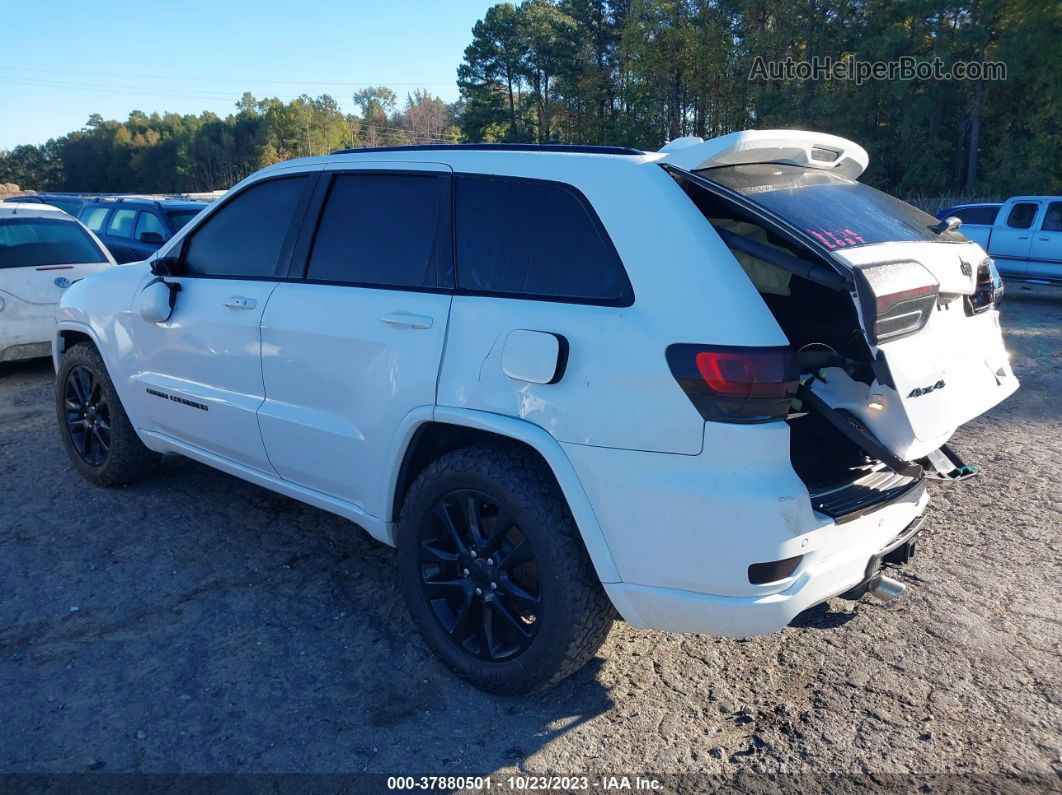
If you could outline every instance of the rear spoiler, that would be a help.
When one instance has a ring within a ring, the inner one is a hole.
[[[751,130],[728,134],[707,140],[694,136],[674,139],[658,151],[662,157],[658,162],[693,171],[722,166],[761,163],[782,163],[835,172],[850,179],[857,179],[865,170],[869,161],[868,152],[855,142],[829,134],[798,130]]]

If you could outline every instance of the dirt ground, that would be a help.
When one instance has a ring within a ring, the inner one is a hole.
[[[531,698],[486,696],[451,677],[429,654],[407,617],[392,574],[392,554],[343,520],[191,462],[176,459],[149,481],[119,490],[95,489],[73,474],[58,440],[51,401],[52,375],[48,361],[0,366],[0,771],[499,773],[809,773],[981,775],[990,785],[1062,787],[1062,544],[1062,410],[1062,290],[1013,287],[1004,305],[1004,325],[1022,388],[1011,400],[958,432],[953,445],[984,474],[961,484],[934,485],[929,520],[915,560],[902,575],[909,593],[890,606],[832,600],[778,635],[739,641],[638,630],[618,622],[598,658],[571,680]]]

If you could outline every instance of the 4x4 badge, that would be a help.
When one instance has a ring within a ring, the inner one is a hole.
[[[945,384],[944,380],[938,380],[936,383],[925,387],[915,388],[908,394],[908,398],[913,398],[925,395],[936,390],[944,388]]]

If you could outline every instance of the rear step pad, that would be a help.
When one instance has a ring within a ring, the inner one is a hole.
[[[829,490],[815,491],[810,494],[813,510],[835,519],[838,524],[858,518],[869,510],[874,509],[904,494],[919,483],[919,479],[899,474],[880,464],[856,480]]]
[[[979,474],[979,469],[965,464],[955,451],[945,444],[919,461],[923,468],[926,477],[944,481],[959,481],[971,478]]]

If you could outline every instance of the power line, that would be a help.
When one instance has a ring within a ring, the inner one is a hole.
[[[284,85],[300,85],[366,87],[378,85],[416,87],[425,87],[431,85],[454,85],[456,81],[430,81],[408,82],[380,81],[313,81],[264,79],[260,77],[229,77],[222,81],[217,78],[183,75],[151,75],[137,72],[136,76],[149,79],[211,82],[217,84],[224,82]],[[128,73],[101,72],[81,70],[69,70],[47,69],[4,65],[0,65],[0,70],[25,71],[52,74],[66,74],[114,77],[129,77]]]

